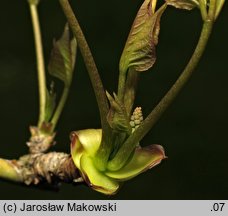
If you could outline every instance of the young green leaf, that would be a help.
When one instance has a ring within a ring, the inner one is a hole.
[[[155,47],[158,42],[158,38],[160,27],[160,19],[166,7],[165,3],[159,10],[154,13],[154,9],[153,0],[145,0],[138,12],[136,17],[134,21],[129,35],[124,49],[120,61],[120,73],[126,73],[128,68],[133,67],[137,71],[145,71],[152,67],[156,60],[156,56]]]
[[[111,106],[107,117],[107,120],[111,128],[119,132],[125,132],[130,134],[131,132],[131,128],[129,123],[129,119],[127,114],[125,108],[118,99],[118,98],[114,92],[114,99],[107,91],[106,94]]]
[[[50,61],[48,67],[49,73],[53,76],[63,81],[66,86],[70,86],[74,69],[76,54],[76,46],[77,46],[75,38],[71,40],[70,39],[70,32],[69,27],[70,26],[66,25],[62,36],[58,41],[54,41],[53,45],[53,49],[51,53],[51,56]]]

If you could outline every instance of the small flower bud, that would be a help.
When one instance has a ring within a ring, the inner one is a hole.
[[[137,129],[142,122],[143,120],[143,116],[141,107],[136,107],[131,117],[130,125],[132,128],[132,134],[135,130],[136,129]]]

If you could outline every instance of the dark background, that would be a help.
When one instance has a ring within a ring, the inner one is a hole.
[[[168,159],[153,169],[125,183],[117,195],[108,197],[98,193],[84,186],[75,186],[63,184],[58,192],[13,184],[5,181],[0,181],[0,199],[7,199],[227,199],[228,191],[228,140],[227,136],[228,106],[228,67],[227,63],[228,37],[228,8],[226,4],[216,23],[204,56],[193,76],[181,93],[152,130],[143,140],[143,146],[155,143],[164,145]],[[29,137],[28,125],[36,125],[38,110],[38,96],[33,36],[29,12],[26,0],[18,1],[2,1],[0,8],[0,96],[1,100],[0,111],[0,157],[9,158],[17,158],[27,152],[25,144]],[[142,0],[93,0],[85,1],[73,0],[73,5],[92,51],[106,88],[109,92],[116,91],[118,72],[118,63],[129,29]],[[177,78],[190,57],[198,38],[202,24],[199,11],[195,10],[190,12],[168,8],[162,19],[161,30],[157,52],[158,59],[153,69],[142,74],[136,105],[142,105],[145,117]],[[53,150],[69,152],[69,133],[74,130],[86,128],[99,128],[99,117],[96,102],[82,58],[78,55],[76,70],[70,95],[58,126],[57,144]],[[57,0],[43,0],[39,8],[42,28],[46,63],[48,60],[53,38],[60,36],[65,23],[65,19]]]

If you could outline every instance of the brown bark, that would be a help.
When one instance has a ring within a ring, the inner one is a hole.
[[[19,170],[23,178],[23,182],[28,185],[34,184],[36,185],[43,182],[47,182],[50,184],[61,182],[68,182],[68,183],[76,181],[80,176],[80,175],[72,160],[71,156],[65,153],[55,152],[50,152],[45,154],[43,153],[31,154],[25,155],[19,158],[16,162]]]

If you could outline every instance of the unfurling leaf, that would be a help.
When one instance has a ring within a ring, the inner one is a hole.
[[[158,42],[158,37],[160,29],[160,19],[166,7],[165,3],[159,10],[154,13],[154,7],[153,0],[145,0],[138,12],[136,17],[134,21],[129,35],[124,49],[120,61],[120,73],[126,73],[129,67],[133,67],[137,71],[145,71],[152,67],[156,60],[156,56],[155,47]]]
[[[166,0],[167,4],[175,7],[179,9],[183,9],[190,10],[196,7],[199,7],[199,0]],[[202,0],[205,1],[205,5],[206,3],[206,1],[208,0]]]
[[[70,86],[74,69],[76,55],[76,51],[77,45],[76,40],[74,37],[71,41],[70,38],[70,32],[68,24],[65,27],[62,37],[57,41],[53,41],[53,49],[52,49],[50,61],[48,67],[49,73],[53,76],[63,81],[66,86]]]
[[[114,92],[114,99],[107,91],[106,94],[110,104],[110,109],[107,118],[107,120],[111,128],[112,128],[116,131],[122,132],[131,133],[131,128],[129,123],[129,119],[127,114],[125,108],[118,99],[118,98]]]

